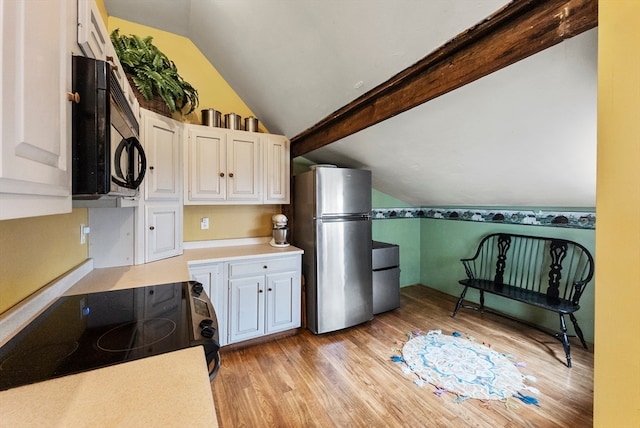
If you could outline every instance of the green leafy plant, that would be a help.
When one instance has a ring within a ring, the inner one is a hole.
[[[177,110],[184,114],[189,114],[197,108],[199,102],[197,90],[180,76],[174,62],[172,61],[153,44],[151,36],[143,38],[136,35],[127,36],[119,34],[119,29],[115,29],[110,36],[111,40],[125,73],[130,75],[134,84],[145,99],[150,101],[156,93],[162,98],[172,113]],[[183,112],[185,108],[189,108],[187,112]]]

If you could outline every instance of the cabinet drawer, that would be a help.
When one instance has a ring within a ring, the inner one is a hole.
[[[299,257],[285,257],[281,258],[275,258],[256,260],[251,260],[243,262],[237,262],[229,263],[229,269],[228,274],[230,278],[240,276],[260,273],[265,274],[274,272],[295,270],[300,268],[300,262]]]

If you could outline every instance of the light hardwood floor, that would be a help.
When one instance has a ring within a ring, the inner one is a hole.
[[[566,368],[562,344],[551,336],[499,317],[462,309],[455,318],[451,318],[455,298],[420,285],[402,288],[401,308],[376,316],[371,322],[342,331],[316,336],[305,329],[296,335],[244,348],[222,351],[222,369],[211,384],[220,427],[549,427],[591,427],[593,416],[593,348],[585,352],[577,339],[571,337],[572,369]],[[539,407],[519,402],[515,409],[499,401],[469,400],[454,404],[452,393],[437,397],[431,384],[420,388],[413,383],[414,376],[403,374],[399,365],[390,359],[406,339],[408,332],[417,329],[424,331],[440,328],[445,335],[457,331],[502,353],[511,354],[527,365],[520,372],[537,377],[535,387],[539,389]]]

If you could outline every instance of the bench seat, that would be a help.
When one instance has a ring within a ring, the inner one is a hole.
[[[461,259],[467,278],[458,282],[464,287],[451,317],[455,317],[460,308],[484,310],[484,296],[485,292],[554,312],[558,314],[560,322],[560,332],[553,335],[563,343],[568,367],[571,367],[570,347],[564,315],[569,315],[577,335],[586,350],[587,346],[574,313],[580,309],[579,300],[585,288],[594,276],[594,260],[588,250],[579,243],[564,239],[502,233],[495,233],[486,236],[481,240],[473,257]],[[469,287],[480,291],[479,305],[464,304],[464,300]]]
[[[498,284],[493,281],[478,279],[467,279],[459,281],[460,284],[500,296],[525,303],[545,309],[565,314],[569,314],[578,310],[581,306],[565,299],[553,299],[544,294],[535,291],[513,286],[506,284]]]

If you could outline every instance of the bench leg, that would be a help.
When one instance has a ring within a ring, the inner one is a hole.
[[[581,342],[584,348],[584,349],[588,349],[586,341],[584,339],[583,334],[573,313],[572,313],[570,314],[569,315],[571,320],[574,326],[575,331]]]
[[[462,305],[462,304],[468,288],[468,286],[465,286],[457,303],[453,312],[452,317],[456,317],[455,316]]]
[[[560,325],[562,333],[562,336],[561,341],[562,341],[566,356],[568,369],[572,367],[571,362],[570,349],[570,345],[569,340],[567,334],[567,330],[566,325],[563,314],[560,314]]]

